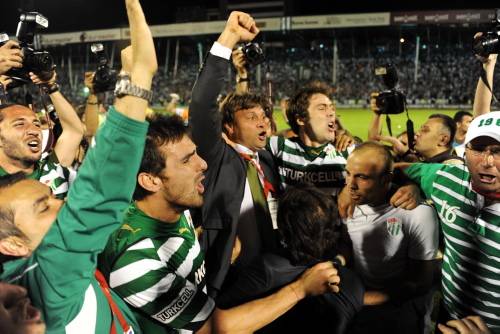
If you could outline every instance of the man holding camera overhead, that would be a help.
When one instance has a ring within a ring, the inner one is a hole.
[[[49,186],[57,197],[63,199],[68,191],[69,183],[68,184],[69,172],[67,168],[72,164],[84,132],[83,127],[75,111],[71,105],[60,92],[56,79],[56,74],[54,69],[48,72],[32,73],[38,69],[32,67],[33,64],[27,64],[19,44],[13,41],[9,41],[0,48],[0,63],[5,65],[3,72],[8,75],[13,75],[14,81],[21,83],[30,79],[34,83],[40,86],[44,93],[48,94],[56,110],[63,130],[52,152],[46,157],[42,159],[42,138],[41,123],[34,111],[22,105],[14,104],[5,104],[0,106],[0,176],[21,172],[27,173],[28,178],[37,180]]]

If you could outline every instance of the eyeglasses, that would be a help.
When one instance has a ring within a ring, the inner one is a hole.
[[[484,156],[485,154],[493,156],[494,160],[500,160],[500,145],[490,146],[484,146],[474,145],[474,146],[469,144],[466,147],[470,152],[473,156]]]

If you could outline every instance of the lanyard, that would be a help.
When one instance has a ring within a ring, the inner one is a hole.
[[[116,325],[115,327],[114,317],[118,318],[120,325],[124,331],[123,334],[134,334],[133,328],[126,322],[125,318],[120,310],[114,301],[109,290],[109,287],[103,275],[100,271],[96,269],[95,276],[107,300],[113,315],[114,315],[111,323],[110,334],[117,334]]]
[[[263,188],[265,199],[267,199],[270,192],[275,194],[275,190],[273,186],[267,179],[261,167],[257,162],[256,159],[252,158],[250,155],[243,153],[239,153],[242,158],[247,161],[248,161],[254,165],[259,175],[259,178],[263,184]]]

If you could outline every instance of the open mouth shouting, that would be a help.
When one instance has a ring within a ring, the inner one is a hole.
[[[265,131],[263,131],[259,133],[258,136],[259,141],[266,141],[267,136],[267,132]]]
[[[495,184],[496,180],[496,176],[492,174],[480,173],[479,174],[479,178],[481,183],[488,184]]]
[[[25,142],[28,147],[29,150],[33,153],[38,153],[40,152],[42,147],[40,138],[32,137]]]
[[[328,125],[328,131],[331,132],[335,132],[335,122],[333,121],[331,122],[329,122]]]

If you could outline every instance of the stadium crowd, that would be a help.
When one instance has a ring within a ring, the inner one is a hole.
[[[338,75],[334,90],[334,98],[338,104],[369,105],[367,92],[386,89],[374,74],[375,67],[391,62],[397,66],[399,73],[399,87],[406,92],[409,104],[424,105],[471,105],[473,100],[475,81],[480,69],[468,52],[444,50],[433,50],[432,56],[422,55],[418,67],[417,81],[414,80],[414,56],[393,54],[382,57],[340,57],[338,61]],[[330,57],[321,57],[307,49],[294,48],[293,57],[288,49],[277,48],[268,54],[266,62],[262,67],[260,86],[265,89],[265,72],[269,70],[272,78],[273,92],[276,102],[285,97],[290,97],[304,82],[315,80],[331,83],[333,62]],[[174,93],[179,95],[181,104],[189,105],[192,85],[198,74],[199,69],[198,60],[193,57],[181,57],[175,77],[170,68],[166,76],[162,65],[153,79],[154,95],[152,105],[161,106],[171,101],[170,94]],[[83,82],[75,81],[71,87],[69,83],[69,73],[66,68],[61,68],[59,77],[64,95],[75,103],[83,103],[86,97]],[[74,64],[72,70],[72,76],[81,78],[87,68],[81,64]],[[232,89],[231,85],[226,85],[224,89],[226,93]],[[255,83],[257,79],[254,72],[250,79]],[[496,73],[495,80],[499,79]]]
[[[282,87],[289,99],[283,102],[290,129],[278,135],[274,126],[271,101],[249,79],[252,69],[246,66],[248,59],[236,48],[239,43],[252,41],[260,32],[253,18],[244,12],[232,12],[196,76],[189,72],[179,75],[179,82],[160,81],[154,42],[139,0],[125,0],[132,44],[121,51],[121,69],[114,92],[114,102],[108,106],[96,89],[95,73],[87,73],[77,87],[88,87],[89,93],[82,106],[75,95],[62,93],[69,82],[54,68],[48,76],[28,70],[17,42],[11,40],[0,47],[0,80],[3,93],[16,81],[9,74],[12,68],[24,68],[44,101],[43,105],[11,101],[15,94],[2,94],[0,114],[0,333],[264,333],[500,333],[500,112],[490,111],[493,81],[497,54],[451,62],[446,57],[421,69],[430,84],[412,87],[423,98],[465,99],[467,86],[476,83],[472,112],[459,111],[454,119],[442,114],[431,115],[412,138],[410,130],[395,137],[382,135],[380,118],[389,101],[374,93],[368,101],[374,117],[367,127],[369,141],[359,142],[336,119],[331,87],[313,73],[321,73],[321,64],[310,62],[311,76]],[[377,89],[367,77],[372,60],[343,61],[341,77],[359,84],[356,91],[340,84],[336,93],[359,99]],[[152,112],[153,92],[164,97],[187,86],[191,84],[188,118]],[[484,69],[484,79],[442,69],[466,65]],[[440,91],[432,91],[434,83],[444,78],[449,83]],[[296,72],[297,63],[284,63],[283,71]],[[232,67],[237,72],[235,81],[227,76]]]

